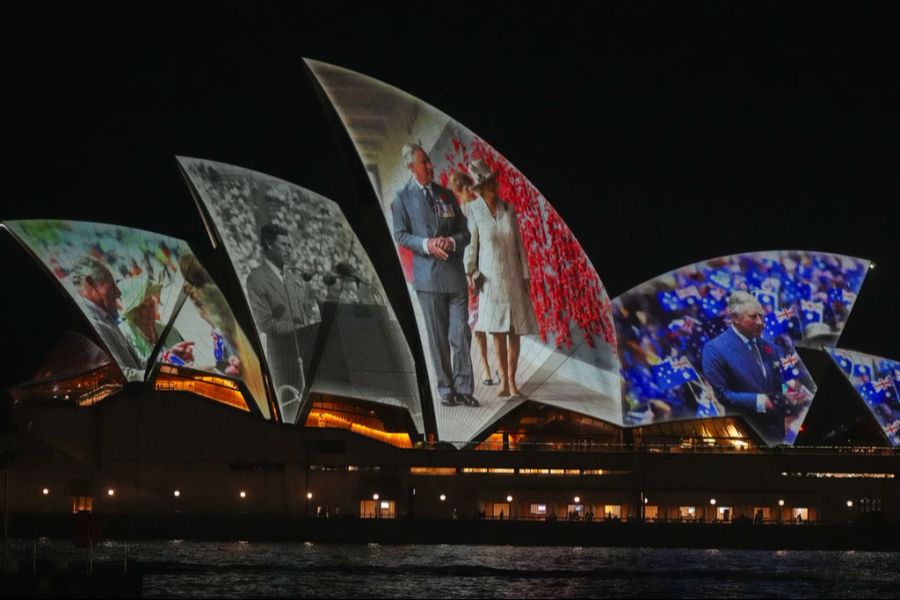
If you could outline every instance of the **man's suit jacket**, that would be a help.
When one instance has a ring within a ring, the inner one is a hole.
[[[409,249],[414,253],[413,268],[413,286],[416,291],[427,292],[466,294],[467,286],[463,263],[463,253],[470,239],[466,220],[452,192],[434,183],[430,184],[435,206],[429,206],[422,191],[416,182],[411,179],[396,195],[392,207],[394,236],[397,243]],[[449,252],[449,257],[445,262],[426,253],[423,248],[424,239],[434,237],[451,237],[455,243],[455,249]]]
[[[284,284],[269,265],[265,263],[251,271],[247,279],[247,294],[254,319],[259,330],[268,335],[282,335],[292,333],[296,330],[313,324],[321,320],[316,303],[305,283],[299,278],[299,274],[287,271]]]
[[[757,412],[757,394],[767,394],[774,402],[781,391],[780,354],[778,348],[760,337],[756,340],[764,368],[762,372],[751,349],[730,326],[727,330],[706,344],[703,350],[702,361],[704,375],[713,387],[718,398],[726,407],[738,410],[772,443],[782,442],[784,437],[784,414],[776,405],[775,409],[761,413]]]

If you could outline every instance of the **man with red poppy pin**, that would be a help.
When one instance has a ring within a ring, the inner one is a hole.
[[[777,347],[761,337],[765,324],[763,307],[753,295],[744,291],[735,291],[728,297],[728,310],[732,323],[728,329],[705,345],[702,355],[702,363],[704,374],[714,389],[717,397],[729,412],[738,412],[771,444],[783,443],[785,436],[785,413],[783,409],[782,379],[779,367],[780,352]]]
[[[442,405],[449,407],[461,405],[476,407],[481,405],[472,395],[474,382],[470,355],[471,331],[468,325],[468,290],[462,257],[470,238],[467,222],[452,192],[434,182],[434,167],[426,151],[419,144],[407,144],[402,148],[403,162],[412,175],[405,186],[397,192],[392,207],[394,237],[397,244],[413,251],[413,286],[417,295],[428,334],[428,344]]]

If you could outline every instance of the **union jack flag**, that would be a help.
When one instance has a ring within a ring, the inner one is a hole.
[[[873,383],[874,389],[878,392],[883,392],[888,397],[892,397],[892,392],[896,390],[893,389],[893,383],[890,379],[886,378],[882,378],[880,379],[876,379]]]
[[[778,322],[788,321],[797,316],[793,307],[787,307],[775,312],[775,316]]]
[[[800,373],[799,365],[802,363],[799,356],[796,352],[787,356],[780,358],[780,362],[783,379],[786,382],[799,377]]]

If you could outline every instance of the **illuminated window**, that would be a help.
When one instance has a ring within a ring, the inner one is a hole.
[[[514,474],[516,469],[511,468],[489,468],[487,473],[494,474]]]
[[[782,472],[782,477],[801,478],[821,478],[850,479],[854,478],[867,479],[894,479],[895,473],[863,473],[841,472]]]
[[[696,506],[679,506],[679,517],[683,520],[692,520],[696,519]]]
[[[454,467],[410,467],[410,474],[417,475],[447,476],[451,476],[457,474],[457,469]]]
[[[89,496],[75,496],[73,498],[72,513],[85,512],[92,512],[93,497]]]
[[[487,468],[462,467],[462,472],[466,474],[481,474],[489,472]]]
[[[604,505],[604,516],[609,519],[621,519],[622,515],[622,505]]]
[[[545,516],[547,513],[547,504],[530,504],[530,514],[534,516]]]
[[[396,515],[396,503],[392,500],[386,500],[366,499],[360,501],[360,518],[374,518],[393,519]]]

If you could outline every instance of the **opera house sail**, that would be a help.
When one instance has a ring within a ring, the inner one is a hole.
[[[259,361],[245,333],[238,323],[224,295],[184,241],[167,236],[137,229],[105,224],[58,220],[5,221],[4,226],[46,269],[79,308],[127,381],[143,382],[157,372],[157,378],[167,376],[153,368],[159,363],[191,373],[216,375],[228,380],[239,381],[247,388],[253,407],[241,393],[224,394],[221,399],[232,406],[256,413],[267,419],[277,418],[270,409]]]
[[[623,414],[625,427],[680,420],[702,419],[730,415],[742,417],[769,445],[794,444],[815,395],[816,385],[794,346],[816,349],[836,344],[869,269],[869,261],[841,255],[806,251],[769,251],[719,257],[680,268],[650,280],[618,296],[613,301],[625,387]]]
[[[527,400],[555,406],[612,423],[621,423],[622,415],[616,337],[608,295],[580,244],[547,199],[513,165],[483,139],[438,109],[382,82],[339,67],[307,59],[309,66],[345,126],[367,173],[402,266],[424,351],[439,439],[461,445],[486,432],[489,426]]]
[[[310,393],[356,399],[406,409],[420,433],[424,429],[412,355],[372,263],[336,202],[284,180],[233,165],[181,156],[178,161],[192,189],[215,242],[221,241],[239,280],[263,348],[283,420],[287,423],[299,423],[309,411],[307,400]]]

